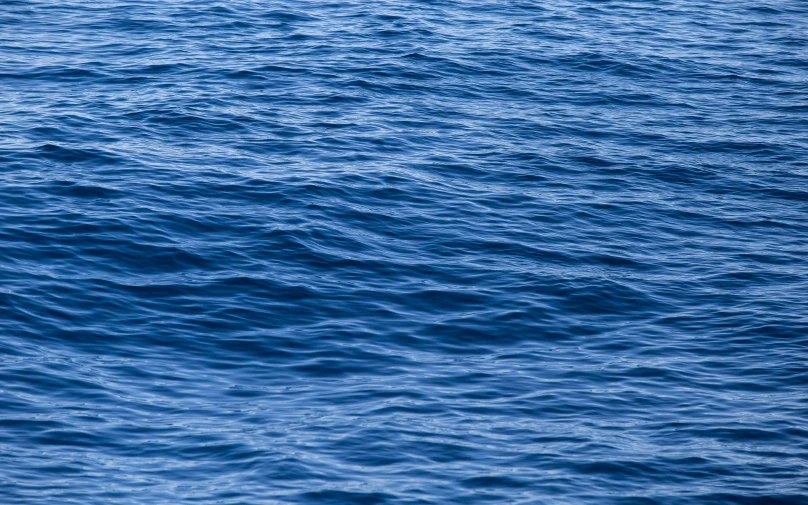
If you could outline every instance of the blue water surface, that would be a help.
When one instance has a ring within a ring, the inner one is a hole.
[[[366,1],[2,0],[0,14],[0,496],[2,505],[511,504],[552,505],[807,504],[808,500],[808,4],[803,0],[382,0]]]

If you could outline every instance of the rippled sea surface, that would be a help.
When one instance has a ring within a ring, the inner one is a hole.
[[[358,1],[3,0],[0,11],[0,501],[4,504],[548,504],[806,504],[808,494],[808,4],[802,0],[550,1],[509,0]]]

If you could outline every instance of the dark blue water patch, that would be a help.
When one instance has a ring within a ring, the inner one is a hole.
[[[328,2],[72,1],[12,0],[1,6],[0,215],[0,503],[445,504],[808,504],[808,353],[808,153],[806,108],[808,8],[802,3],[598,1],[581,2]]]

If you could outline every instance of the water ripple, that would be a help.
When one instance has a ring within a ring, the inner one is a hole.
[[[405,504],[447,503],[602,504],[806,504],[808,433],[806,429],[808,192],[806,5],[800,2],[558,1],[270,2],[6,0],[0,8],[1,164],[0,247],[0,482],[4,503]]]

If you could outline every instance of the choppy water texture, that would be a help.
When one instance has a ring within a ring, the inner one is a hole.
[[[808,3],[794,0],[642,1],[229,1],[4,0],[0,6],[0,168],[0,501],[4,504],[709,504],[808,504]]]

